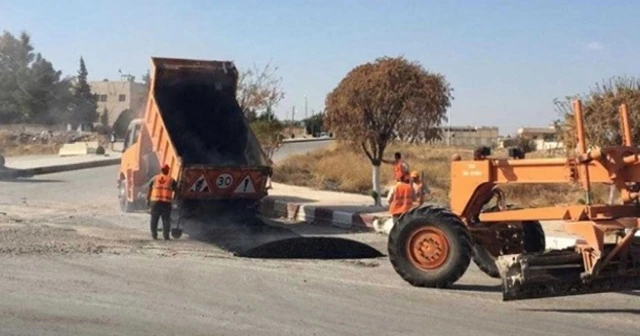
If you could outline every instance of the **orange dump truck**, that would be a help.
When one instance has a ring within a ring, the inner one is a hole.
[[[151,85],[145,109],[140,119],[133,120],[127,130],[120,169],[118,175],[119,200],[121,209],[126,212],[146,208],[147,182],[158,173],[161,166],[167,163],[171,169],[170,174],[178,183],[178,189],[174,197],[174,204],[180,219],[211,215],[225,211],[247,212],[246,208],[255,210],[260,199],[266,196],[266,180],[272,171],[267,158],[236,100],[238,73],[233,62],[158,58],[152,58]]]

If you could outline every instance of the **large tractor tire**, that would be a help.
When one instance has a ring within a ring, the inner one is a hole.
[[[388,250],[390,262],[397,273],[406,281],[412,285],[418,287],[445,288],[456,282],[465,272],[470,264],[472,252],[471,247],[471,238],[463,222],[453,213],[445,209],[432,206],[421,206],[413,209],[399,218],[391,230],[388,241]]]
[[[517,222],[513,223],[522,226],[522,238],[521,253],[531,253],[544,252],[546,245],[545,234],[542,226],[539,221],[526,221],[521,223]],[[473,261],[481,271],[493,278],[500,278],[500,274],[496,262],[499,255],[495,255],[483,246],[479,244],[473,244]],[[482,212],[489,212],[496,211],[497,207],[492,207]],[[508,206],[509,209],[519,209],[519,208],[512,206]]]

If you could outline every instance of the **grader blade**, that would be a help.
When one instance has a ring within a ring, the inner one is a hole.
[[[521,255],[508,255],[499,257],[497,263],[503,283],[503,301],[510,301],[589,294],[635,290],[640,289],[640,269],[623,273],[614,272],[604,272],[592,277],[582,277],[584,271],[581,255],[569,250],[555,250],[543,254]]]

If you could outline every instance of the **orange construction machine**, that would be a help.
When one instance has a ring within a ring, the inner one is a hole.
[[[581,101],[577,100],[572,103],[575,115],[577,154],[569,158],[525,159],[522,151],[516,148],[510,150],[510,158],[492,158],[489,147],[476,150],[473,160],[462,161],[459,155],[452,157],[451,171],[450,210],[429,205],[416,207],[399,217],[390,233],[388,241],[388,253],[395,271],[411,285],[426,287],[449,287],[464,274],[472,259],[488,275],[503,279],[503,301],[640,289],[640,239],[636,234],[640,228],[640,149],[632,145],[627,106],[622,104],[620,111],[623,145],[587,150]],[[523,209],[508,205],[499,185],[514,184],[579,183],[585,192],[585,204]],[[565,230],[582,238],[574,247],[558,250],[546,250],[544,232],[540,220],[564,220]],[[621,204],[594,204],[591,199],[591,183],[602,183],[615,186],[621,194]]]
[[[169,164],[171,176],[178,181],[178,189],[174,197],[179,219],[200,218],[230,211],[246,214],[256,210],[256,205],[266,194],[265,184],[272,171],[266,156],[236,100],[238,71],[232,62],[159,58],[152,58],[151,83],[146,106],[140,119],[133,120],[127,130],[118,179],[120,208],[126,212],[146,207],[147,182],[157,173],[162,165]],[[180,229],[172,229],[172,235],[177,238],[182,234]]]

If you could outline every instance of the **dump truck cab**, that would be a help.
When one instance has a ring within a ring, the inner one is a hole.
[[[158,173],[162,165],[169,164],[171,177],[179,183],[173,199],[182,216],[198,214],[203,209],[219,211],[226,210],[238,211],[248,205],[253,206],[267,194],[266,187],[267,177],[272,173],[269,161],[260,145],[236,99],[238,73],[234,64],[229,61],[216,61],[157,58],[152,59],[151,84],[145,108],[140,117],[131,121],[126,133],[120,169],[118,175],[119,200],[121,209],[126,212],[146,208],[147,182]]]

